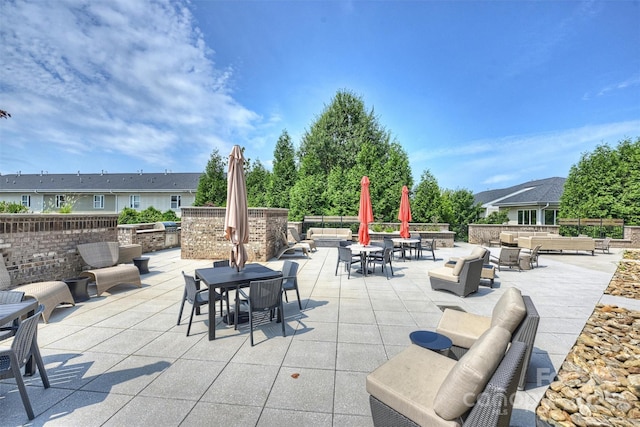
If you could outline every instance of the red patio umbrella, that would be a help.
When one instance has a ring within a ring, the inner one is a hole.
[[[411,213],[409,198],[408,194],[409,192],[407,186],[403,186],[398,218],[401,222],[400,233],[401,238],[409,238],[410,236],[409,227],[408,223],[412,220]]]
[[[247,198],[247,193],[244,172],[244,159],[240,147],[236,144],[232,150],[229,157],[227,180],[227,201],[224,226],[225,232],[225,239],[229,240],[233,245],[230,256],[230,267],[236,267],[239,272],[244,266],[248,257],[244,244],[247,244],[249,240],[249,228]]]
[[[358,217],[360,222],[360,226],[358,235],[359,243],[363,245],[367,245],[370,243],[370,239],[368,231],[368,224],[373,222],[373,216],[372,207],[370,199],[369,186],[369,179],[367,176],[363,176],[361,180],[361,190],[359,212]]]

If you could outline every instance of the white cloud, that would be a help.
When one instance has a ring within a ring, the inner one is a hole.
[[[261,121],[261,117],[238,103],[232,96],[229,86],[232,69],[216,69],[212,60],[213,52],[208,49],[189,9],[182,3],[169,0],[145,1],[113,0],[106,2],[59,0],[2,2],[0,13],[3,17],[0,32],[0,56],[4,59],[0,74],[3,108],[12,113],[12,119],[3,124],[3,135],[17,149],[36,142],[56,145],[67,152],[119,153],[164,167],[173,160],[172,151],[194,148],[194,152],[211,151],[211,143],[219,144],[221,154],[240,138],[249,138]]]

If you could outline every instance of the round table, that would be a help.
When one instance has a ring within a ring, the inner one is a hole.
[[[412,244],[416,244],[420,242],[420,239],[414,238],[393,238],[391,239],[394,243],[402,245],[401,246],[402,250],[403,261],[407,259],[405,253],[405,248],[410,248]],[[417,250],[416,252],[416,260],[417,258]]]
[[[67,284],[75,303],[80,302],[86,301],[90,299],[88,292],[88,287],[89,277],[76,277],[72,278],[67,278],[62,280]]]
[[[353,244],[346,247],[352,251],[352,252],[357,251],[363,254],[361,263],[362,265],[361,270],[356,271],[366,276],[370,271],[367,267],[367,258],[369,253],[374,252],[379,252],[384,250],[384,248],[380,246],[370,245]]]
[[[132,259],[134,264],[138,269],[140,273],[140,274],[144,274],[149,273],[148,264],[150,257],[137,257]]]
[[[431,331],[424,331],[421,330],[410,333],[410,339],[412,343],[420,346],[427,349],[435,351],[444,352],[448,351],[452,345],[452,341],[447,337],[441,334]]]

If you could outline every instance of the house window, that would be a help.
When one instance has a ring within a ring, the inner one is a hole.
[[[94,209],[104,209],[104,195],[94,195],[93,201],[93,205]]]
[[[557,222],[558,210],[545,210],[544,217],[544,224],[549,225],[557,225]]]
[[[65,204],[65,195],[56,195],[56,208],[60,208],[64,206]]]
[[[140,196],[138,195],[130,195],[130,198],[129,207],[135,209],[139,209],[140,207]]]
[[[21,204],[26,207],[30,207],[31,206],[31,202],[30,195],[22,195],[21,198]]]
[[[518,224],[521,225],[535,225],[536,223],[536,217],[537,211],[535,210],[518,210]]]
[[[173,195],[171,196],[170,205],[171,209],[179,209],[181,206],[181,196],[179,195]]]

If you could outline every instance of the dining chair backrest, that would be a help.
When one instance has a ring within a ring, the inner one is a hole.
[[[417,233],[413,232],[415,233],[410,233],[410,238],[413,239],[417,239],[421,241],[422,239],[422,237],[420,233]]]
[[[395,244],[394,243],[390,238],[384,238],[383,242],[384,246],[382,247],[394,249]]]
[[[298,263],[290,261],[291,260],[286,260],[283,265],[282,271],[283,279],[282,283],[283,287],[292,287],[296,285],[297,279]]]
[[[196,295],[198,291],[196,283],[195,278],[182,272],[185,282],[186,297],[188,301],[193,305],[196,298]]]
[[[344,247],[349,246],[353,244],[353,243],[354,242],[350,241],[343,240],[339,242],[339,247]]]
[[[213,266],[214,268],[219,267],[227,267],[231,264],[229,264],[229,260],[219,260],[213,262]]]
[[[339,262],[349,262],[351,261],[353,257],[352,253],[350,249],[345,247],[338,247],[339,255]]]
[[[24,296],[24,292],[18,291],[0,291],[0,304],[5,304],[21,302],[22,301]]]
[[[282,296],[282,278],[276,278],[274,279],[255,281],[250,282],[249,302],[253,311],[258,311],[274,309],[279,307]]]
[[[37,329],[38,322],[40,315],[44,310],[44,305],[39,305],[38,308],[34,314],[21,322],[16,333],[12,343],[11,348],[15,354],[21,368],[25,365],[30,354],[34,336]]]

